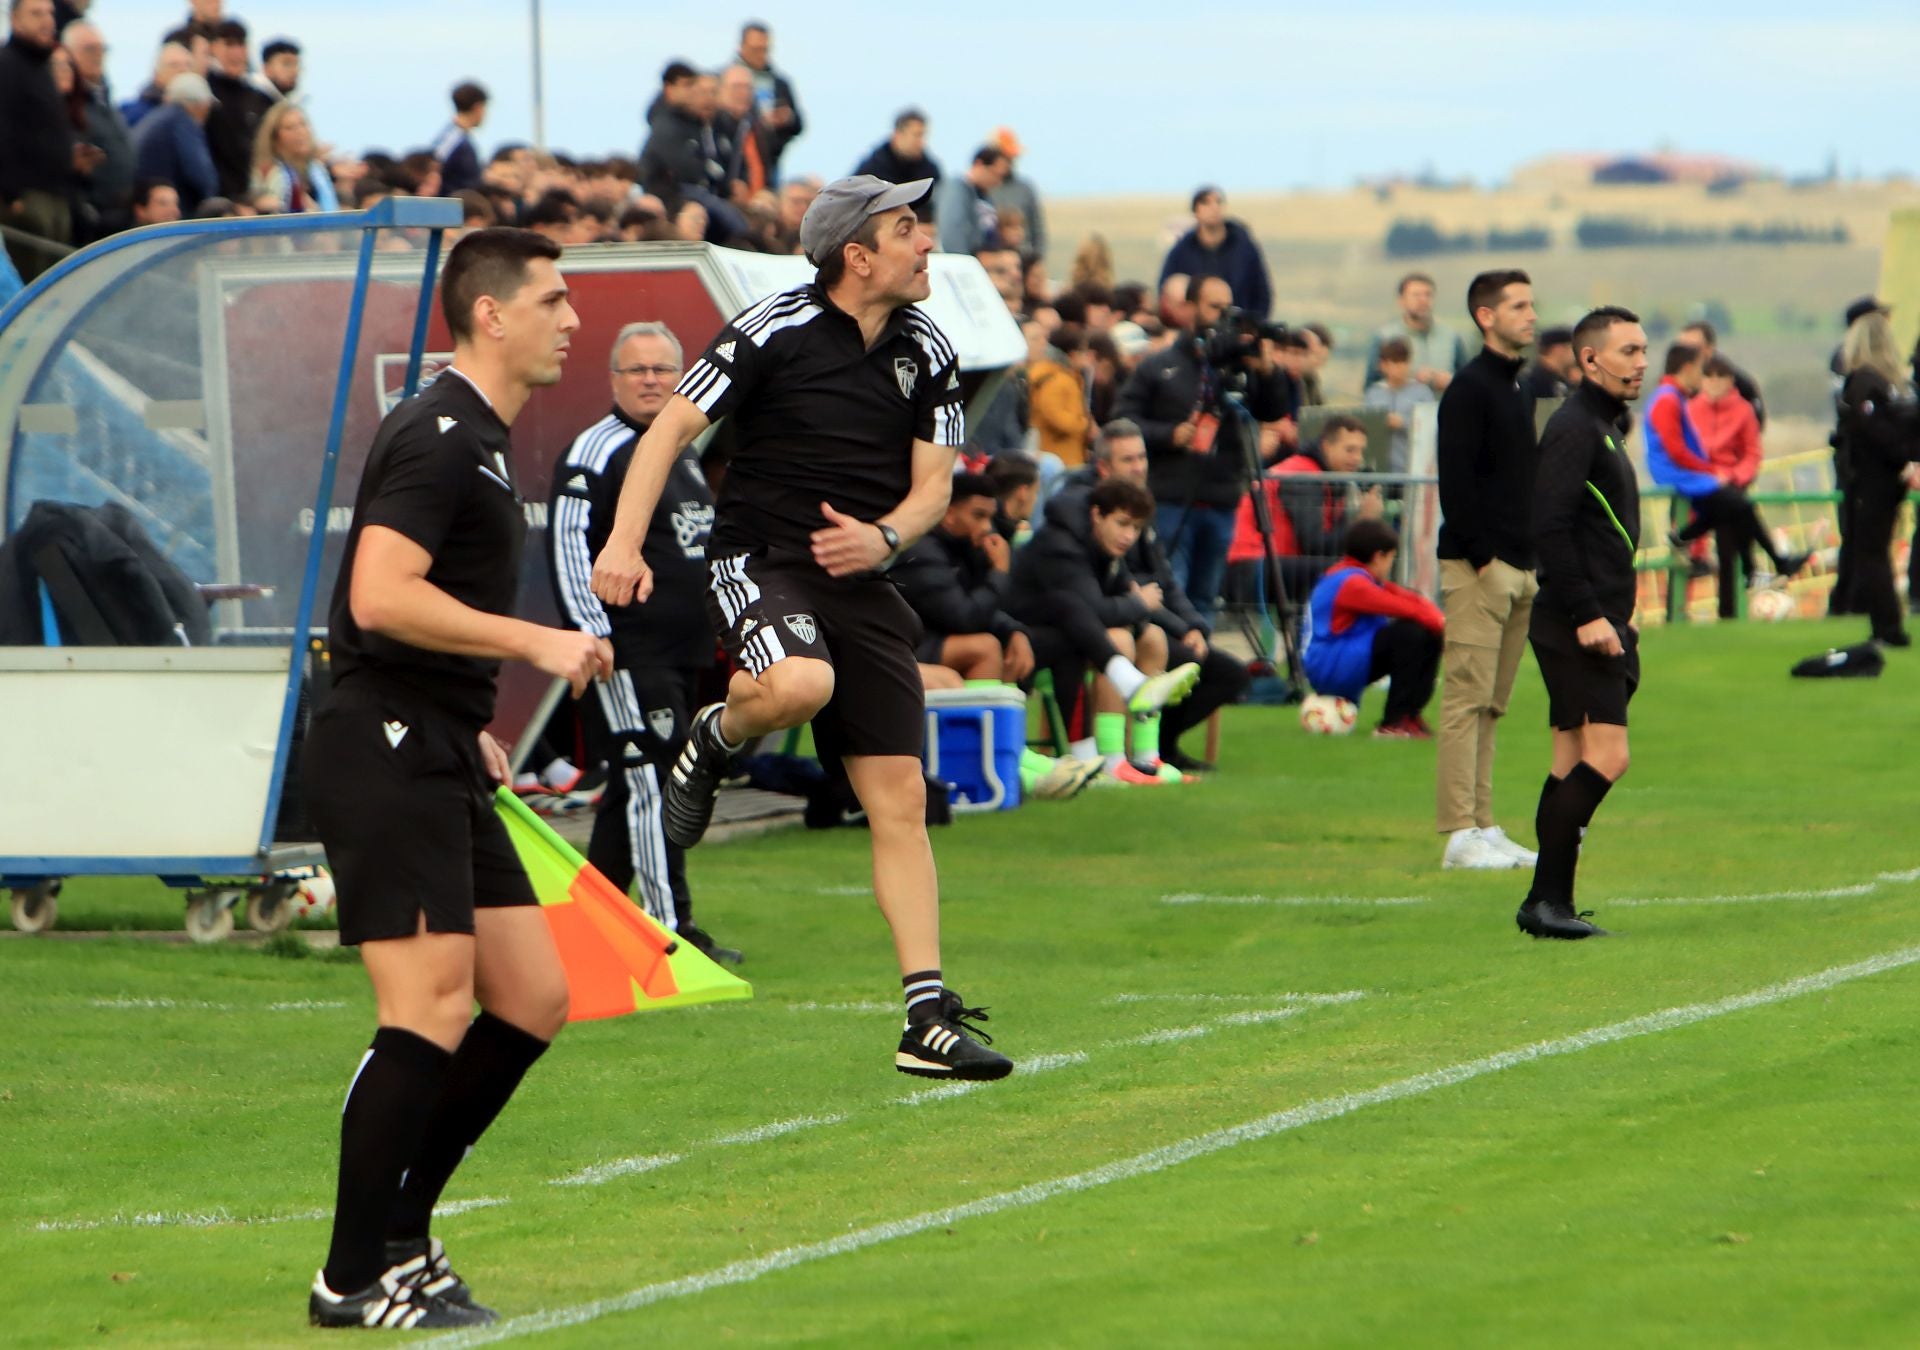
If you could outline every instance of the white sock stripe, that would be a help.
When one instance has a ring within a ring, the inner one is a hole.
[[[364,1053],[343,1099],[341,1110],[343,1116],[345,1111],[360,1078],[375,1053],[370,1046]]]

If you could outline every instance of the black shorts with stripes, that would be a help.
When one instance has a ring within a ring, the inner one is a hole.
[[[756,679],[781,660],[798,656],[826,661],[835,671],[834,694],[812,723],[816,747],[823,762],[849,755],[920,755],[924,738],[924,693],[914,653],[923,631],[919,620],[891,581],[877,574],[835,579],[810,559],[739,554],[711,559],[708,606],[724,650]]]

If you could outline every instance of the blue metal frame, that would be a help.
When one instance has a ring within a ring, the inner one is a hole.
[[[154,264],[212,240],[260,235],[272,237],[362,230],[363,234],[315,507],[315,526],[303,577],[275,757],[257,855],[243,857],[24,857],[7,859],[6,882],[87,874],[251,876],[258,873],[270,849],[283,788],[326,535],[324,525],[332,499],[378,231],[395,227],[430,230],[404,394],[410,396],[417,385],[444,230],[462,224],[460,203],[449,199],[390,198],[365,211],[165,224],[113,236],[62,260],[0,308],[0,331],[63,278],[99,259],[131,247],[166,242],[147,261]],[[56,358],[94,306],[118,288],[110,286],[77,308],[47,349],[47,359]]]

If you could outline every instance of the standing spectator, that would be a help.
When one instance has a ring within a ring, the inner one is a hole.
[[[1307,342],[1307,359],[1300,377],[1302,407],[1319,407],[1325,404],[1321,378],[1335,345],[1333,334],[1325,324],[1315,321],[1305,325],[1299,330]]]
[[[1101,287],[1110,292],[1115,289],[1116,271],[1110,246],[1102,234],[1094,232],[1087,235],[1076,250],[1069,276],[1071,286],[1076,289],[1089,285]],[[1123,317],[1133,317],[1130,309]]]
[[[254,88],[274,101],[287,101],[304,106],[307,96],[298,87],[301,71],[301,48],[289,38],[277,38],[265,44],[262,50],[261,68],[251,79]]]
[[[937,182],[932,194],[935,205],[934,215],[938,231],[937,248],[942,252],[972,254],[999,244],[998,217],[990,194],[1007,180],[1012,161],[996,146],[989,145],[978,148],[966,173]]]
[[[205,123],[206,140],[216,168],[220,194],[238,202],[244,200],[253,170],[253,154],[259,123],[273,101],[250,83],[247,28],[238,20],[226,18],[217,24],[211,40],[213,63],[206,80],[216,102]]]
[[[714,124],[715,136],[727,174],[729,195],[742,204],[772,186],[773,180],[766,128],[761,124],[752,71],[743,64],[735,64],[724,71],[719,81],[719,105]]]
[[[662,72],[662,92],[649,114],[649,134],[639,160],[640,186],[665,201],[677,224],[687,232],[696,218],[683,210],[689,203],[701,207],[705,217],[699,237],[721,245],[746,232],[746,219],[726,198],[726,174],[713,133],[712,120],[717,108],[717,82],[703,78],[685,62],[673,61]]]
[[[73,203],[76,190],[100,166],[101,152],[81,141],[50,67],[56,43],[52,0],[12,0],[10,41],[0,52],[0,219],[16,228],[61,245],[73,241]],[[30,281],[54,262],[52,256],[22,246],[10,250],[23,282]]]
[[[739,62],[751,72],[754,83],[759,126],[765,129],[768,184],[779,182],[779,163],[790,143],[803,133],[804,123],[798,103],[789,80],[771,65],[772,40],[770,31],[764,23],[754,21],[743,26],[738,54]]]
[[[1377,356],[1382,378],[1366,388],[1362,403],[1367,409],[1385,409],[1391,434],[1388,471],[1397,474],[1407,473],[1410,461],[1410,431],[1414,406],[1435,401],[1431,388],[1412,379],[1411,350],[1404,338],[1394,337],[1383,342]]]
[[[1437,545],[1446,620],[1445,671],[1437,761],[1437,825],[1447,840],[1442,866],[1481,869],[1532,866],[1536,855],[1510,840],[1493,819],[1492,792],[1497,721],[1505,713],[1526,643],[1537,583],[1531,521],[1537,443],[1533,401],[1521,384],[1522,352],[1534,339],[1535,315],[1530,279],[1524,271],[1504,270],[1478,274],[1468,289],[1468,310],[1483,334],[1484,349],[1452,379],[1438,409],[1438,488],[1443,517]],[[1418,378],[1419,346],[1411,342]],[[1428,335],[1438,329],[1428,313]]]
[[[926,153],[928,122],[926,114],[919,109],[910,107],[897,114],[890,138],[877,146],[854,170],[856,175],[871,175],[893,183],[915,182],[924,179],[932,181],[936,190],[919,204],[923,221],[935,220],[933,200],[943,175],[940,165]]]
[[[129,227],[135,160],[129,128],[111,99],[105,71],[106,44],[98,28],[84,19],[70,22],[62,32],[62,45],[71,55],[84,103],[85,123],[83,139],[100,150],[102,159],[87,182],[85,202],[90,218],[83,236],[90,241]]]
[[[120,105],[120,111],[131,133],[144,117],[164,106],[166,88],[174,76],[189,71],[192,67],[192,56],[187,47],[179,43],[168,41],[162,43],[157,56],[153,79],[138,95]]]
[[[223,0],[189,0],[189,14],[183,27],[211,41],[216,26],[225,18]]]
[[[1676,341],[1699,349],[1703,362],[1711,361],[1720,355],[1717,345],[1717,330],[1710,321],[1698,320],[1687,325],[1677,334]],[[1761,389],[1752,376],[1729,360],[1728,365],[1733,369],[1733,386],[1752,409],[1759,429],[1764,432],[1767,418],[1766,407]]]
[[[205,199],[220,196],[217,171],[209,150],[204,127],[212,108],[212,95],[206,79],[190,72],[176,76],[168,86],[166,106],[142,120],[133,137],[139,176],[166,180],[177,188],[183,213],[191,216]]]
[[[1182,273],[1173,273],[1162,278],[1159,291],[1158,310],[1161,321],[1170,330],[1183,331],[1194,327],[1193,279]]]
[[[182,218],[177,189],[171,183],[157,179],[141,179],[136,182],[131,199],[131,220],[134,227],[173,222]]]
[[[211,43],[212,25],[202,28],[191,22],[163,36],[162,42],[183,46],[189,52],[190,60],[188,68],[192,73],[205,77],[209,73],[211,65]]]
[[[1540,332],[1536,341],[1534,361],[1526,367],[1523,378],[1534,400],[1565,398],[1580,379],[1580,369],[1574,354],[1571,328],[1553,327]]]
[[[489,93],[483,86],[470,81],[461,83],[452,90],[451,99],[454,110],[452,120],[433,145],[433,154],[440,163],[443,191],[452,193],[480,187],[483,177],[477,145],[472,134],[484,124],[489,106]]]
[[[1894,526],[1907,488],[1906,465],[1920,458],[1920,406],[1916,405],[1909,369],[1897,348],[1886,312],[1874,307],[1851,323],[1842,346],[1842,366],[1846,373],[1839,399],[1838,438],[1849,465],[1853,507],[1848,523],[1852,548],[1853,586],[1849,611],[1868,615],[1874,639],[1887,646],[1906,647],[1912,642],[1902,625],[1889,556]]]
[[[1242,222],[1227,217],[1225,193],[1216,186],[1203,186],[1195,192],[1190,203],[1195,225],[1174,244],[1164,260],[1159,277],[1163,285],[1175,274],[1184,274],[1193,279],[1216,276],[1226,281],[1241,308],[1258,318],[1267,319],[1272,305],[1272,286],[1266,261],[1252,233]]]
[[[775,238],[781,252],[788,254],[800,252],[799,235],[800,224],[822,185],[817,177],[805,176],[782,183],[779,192],[779,215]]]
[[[995,130],[992,143],[1006,155],[1008,164],[1007,175],[1000,185],[990,191],[989,195],[996,208],[1018,210],[1024,220],[1025,232],[1023,252],[1031,256],[1044,256],[1047,246],[1047,238],[1041,202],[1037,191],[1029,181],[1018,176],[1017,162],[1024,153],[1023,146],[1013,129],[1002,127]]]
[[[1222,583],[1239,504],[1245,492],[1247,450],[1239,417],[1224,405],[1224,374],[1201,357],[1191,330],[1169,348],[1141,360],[1121,392],[1115,411],[1143,429],[1149,454],[1149,484],[1158,509],[1154,522],[1172,557],[1174,575],[1204,621],[1211,623]],[[1286,379],[1264,347],[1256,347],[1244,361],[1245,407],[1256,421],[1272,421],[1286,415]],[[1235,297],[1226,280],[1210,275],[1197,281],[1194,305],[1195,325],[1203,329],[1216,325]]]
[[[1382,520],[1364,518],[1346,529],[1342,549],[1344,557],[1314,586],[1309,603],[1310,623],[1301,658],[1315,691],[1358,703],[1368,685],[1385,676],[1389,681],[1383,716],[1373,735],[1383,739],[1433,739],[1422,713],[1433,694],[1446,620],[1430,599],[1389,581],[1400,540]]]
[[[1027,385],[1030,424],[1038,434],[1040,452],[1053,455],[1068,469],[1085,464],[1093,425],[1089,411],[1085,366],[1089,357],[1084,330],[1065,324],[1053,333],[1043,354],[1028,364]]]
[[[256,137],[249,196],[254,199],[272,198],[282,211],[292,213],[338,211],[339,204],[334,185],[325,165],[315,157],[312,131],[305,111],[291,102],[280,102],[271,107],[262,119]]]
[[[1366,362],[1364,384],[1371,384],[1379,378],[1378,353],[1381,342],[1398,335],[1408,342],[1412,355],[1415,379],[1431,387],[1436,395],[1443,394],[1454,377],[1468,362],[1467,346],[1459,333],[1433,317],[1434,283],[1429,275],[1415,272],[1402,277],[1399,286],[1400,317],[1375,333]]]

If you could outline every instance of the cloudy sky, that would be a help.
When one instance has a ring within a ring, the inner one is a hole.
[[[961,164],[993,126],[1014,125],[1030,148],[1024,172],[1050,193],[1184,192],[1203,180],[1241,191],[1349,184],[1357,177],[1423,170],[1498,182],[1516,162],[1550,150],[1675,148],[1736,154],[1801,174],[1819,171],[1835,153],[1845,173],[1920,170],[1905,84],[1920,46],[1920,6],[1909,0],[1768,0],[1525,5],[1484,0],[1350,0],[1310,5],[1272,0],[1048,0],[1048,4],[828,5],[816,0],[765,0],[750,12],[775,30],[775,63],[795,81],[808,125],[785,167],[830,176],[845,172],[887,132],[895,110],[916,103],[931,114],[933,152],[947,165]],[[228,0],[258,41],[286,33],[303,44],[317,130],[335,145],[402,151],[425,144],[446,121],[450,86],[475,77],[495,94],[482,145],[533,136],[530,2],[503,0]],[[718,65],[734,48],[738,23],[725,6],[629,0],[544,0],[547,142],[582,155],[638,148],[643,111],[669,58]],[[116,97],[130,97],[147,78],[157,37],[185,12],[184,0],[93,0],[108,38]]]

